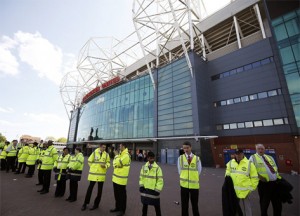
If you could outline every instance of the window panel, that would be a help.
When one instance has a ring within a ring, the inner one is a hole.
[[[258,94],[258,98],[260,99],[267,98],[268,97],[267,92],[261,92],[259,93]]]
[[[237,123],[237,127],[240,128],[245,128],[245,123],[243,122],[239,123]]]
[[[275,25],[274,29],[277,40],[278,41],[280,41],[287,38],[288,36],[287,31],[286,33],[286,29],[284,25],[285,24],[281,24],[276,26]]]
[[[287,64],[291,63],[295,61],[291,47],[287,47],[280,49],[281,58],[284,65]]]
[[[283,119],[279,118],[281,119],[273,119],[274,125],[280,125],[284,124]]]
[[[247,122],[245,122],[245,127],[248,128],[252,128],[253,126],[253,122],[251,121]]]
[[[257,94],[252,94],[254,95],[250,95],[249,98],[251,100],[256,100],[257,98]]]
[[[247,96],[242,96],[241,99],[242,102],[246,102],[249,101],[249,97]]]
[[[237,129],[237,124],[235,123],[231,123],[230,125],[230,129]]]
[[[263,120],[263,125],[266,126],[273,126],[273,122],[272,119],[266,119],[268,120]]]
[[[187,116],[179,118],[175,116],[174,122],[175,124],[187,122],[193,122],[193,120],[192,116]]]
[[[223,127],[224,130],[226,130],[230,128],[229,125],[230,124],[224,124]]]
[[[234,103],[240,103],[241,101],[242,100],[238,97],[239,98],[234,98]]]
[[[259,127],[263,126],[262,121],[254,121],[254,127]]]
[[[268,95],[269,97],[276,96],[277,95],[277,91],[275,90],[270,90],[272,91],[268,91]]]

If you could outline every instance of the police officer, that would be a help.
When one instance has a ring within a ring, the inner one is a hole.
[[[245,157],[242,149],[236,149],[235,154],[235,158],[229,161],[226,165],[226,171],[225,175],[231,177],[233,182],[234,189],[237,197],[239,200],[240,206],[245,216],[252,216],[252,211],[249,196],[250,193],[255,190],[258,184],[259,178],[258,180],[258,175],[255,167],[254,164]]]
[[[11,144],[6,148],[6,153],[7,153],[6,157],[7,163],[6,172],[8,173],[11,168],[13,173],[14,172],[16,171],[16,166],[17,150],[17,146],[18,142],[17,140],[13,140]]]
[[[45,151],[47,147],[47,142],[43,143],[43,140],[41,140],[40,144],[38,146],[39,150],[39,153],[36,164],[37,162],[38,178],[38,183],[35,185],[39,186],[37,185],[43,185],[44,173],[42,169],[41,170],[42,161]]]
[[[279,175],[277,166],[273,158],[265,153],[265,148],[263,144],[256,144],[256,154],[252,155],[249,160],[253,162],[257,170],[259,179],[258,190],[259,195],[260,199],[260,207],[262,216],[267,216],[268,208],[271,201],[272,203],[273,211],[273,215],[280,216],[282,211],[282,203],[279,196],[278,189],[279,191],[278,185],[276,182],[277,179],[281,179],[281,176]]]
[[[21,148],[18,152],[18,169],[16,173],[15,174],[25,173],[26,165],[26,161],[29,155],[29,148],[28,143],[25,143],[23,147],[21,147]]]
[[[1,149],[2,149],[0,156],[1,162],[1,171],[7,170],[6,169],[7,163],[6,158],[7,154],[6,150],[10,143],[11,142],[6,141],[5,142]]]
[[[49,192],[50,185],[51,179],[51,173],[54,166],[54,162],[57,160],[58,156],[57,150],[53,145],[53,141],[51,140],[50,139],[47,143],[47,148],[44,152],[44,154],[42,160],[41,170],[43,170],[43,188],[37,192],[40,192],[40,194],[45,194]]]
[[[70,194],[66,201],[73,202],[77,200],[78,185],[78,181],[82,180],[81,179],[81,176],[84,165],[84,157],[82,153],[81,152],[81,148],[77,147],[75,149],[75,154],[71,159],[68,165],[67,169],[68,175],[69,173],[70,183],[69,187],[70,189]]]
[[[106,145],[101,143],[99,148],[98,148],[92,153],[88,159],[88,163],[90,167],[89,172],[88,179],[90,182],[88,189],[86,193],[85,200],[83,205],[81,209],[82,211],[86,210],[87,205],[90,203],[90,199],[92,194],[93,188],[97,181],[98,187],[97,196],[95,199],[93,207],[89,209],[92,210],[97,209],[101,200],[103,186],[106,176],[107,169],[110,167],[110,159],[109,154],[105,151],[106,147]]]
[[[147,157],[148,162],[143,166],[140,172],[139,183],[140,186],[141,200],[143,204],[142,216],[146,216],[147,215],[148,205],[154,205],[156,213],[157,216],[161,216],[160,202],[160,198],[159,196],[162,190],[164,182],[163,181],[163,174],[161,169],[157,164],[155,161],[155,154],[152,152],[148,152]]]
[[[26,161],[26,166],[28,166],[28,171],[26,176],[24,177],[29,178],[31,178],[33,176],[35,168],[35,165],[39,155],[39,151],[40,151],[38,147],[37,148],[38,143],[36,142],[34,142],[29,148],[29,154]]]
[[[116,155],[113,161],[113,166],[114,168],[112,180],[113,181],[113,185],[115,201],[115,208],[110,210],[110,212],[117,212],[117,216],[122,216],[125,214],[126,208],[127,196],[126,191],[126,187],[128,180],[128,174],[129,176],[131,158],[125,143],[119,145],[120,153]]]
[[[55,173],[55,180],[57,180],[57,186],[55,192],[55,197],[63,197],[65,193],[66,186],[67,174],[66,170],[69,163],[71,157],[69,153],[69,149],[64,147],[63,152],[54,163],[54,167],[53,169]]]
[[[199,216],[198,204],[199,194],[199,187],[200,189],[199,181],[199,177],[201,173],[202,169],[200,158],[192,153],[191,143],[186,140],[183,145],[184,154],[180,155],[177,162],[178,172],[180,176],[181,198],[181,204],[182,202],[181,208],[182,216],[187,216],[189,215],[188,211],[189,207],[189,196],[191,199],[193,214],[195,216]]]

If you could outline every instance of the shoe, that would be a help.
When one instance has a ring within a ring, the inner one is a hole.
[[[38,183],[37,182],[36,186],[42,185],[44,184]]]
[[[31,178],[33,176],[29,175],[26,175],[25,178]]]
[[[37,190],[37,192],[42,192],[46,190],[42,189],[41,190]]]
[[[69,202],[74,202],[78,200],[76,199],[73,199],[69,200]]]
[[[20,174],[20,172],[16,172],[13,174]]]
[[[48,191],[44,191],[40,192],[40,194],[45,194],[50,192]]]
[[[116,212],[120,211],[119,210],[115,208],[116,209],[111,209],[110,211],[111,213]]]
[[[81,211],[85,211],[87,207],[87,205],[85,204],[81,207]]]
[[[118,216],[124,216],[126,214],[124,212],[120,211],[115,215]]]
[[[94,210],[99,208],[99,206],[92,206],[94,207],[90,208],[90,210]]]
[[[66,199],[66,201],[70,201],[72,199],[70,197]]]

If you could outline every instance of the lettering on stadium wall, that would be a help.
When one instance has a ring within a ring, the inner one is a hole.
[[[93,96],[98,93],[102,90],[117,83],[121,81],[120,77],[118,76],[104,83],[100,86],[98,86],[89,92],[83,97],[82,102],[83,103],[84,103]]]

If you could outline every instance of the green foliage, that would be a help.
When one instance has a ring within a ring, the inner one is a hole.
[[[67,141],[68,140],[64,137],[61,137],[56,141],[62,143],[66,143]]]
[[[0,135],[0,143],[4,142],[3,143],[6,141],[6,137],[4,135],[3,136],[1,132]]]

